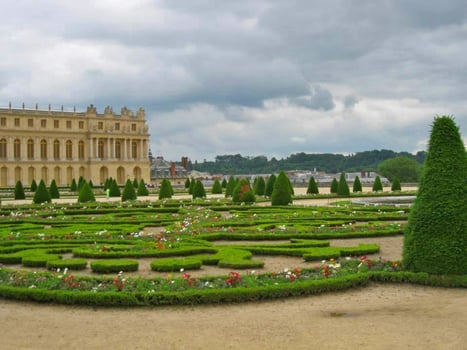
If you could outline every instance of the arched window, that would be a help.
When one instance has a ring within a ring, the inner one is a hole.
[[[27,158],[31,160],[32,159],[34,159],[34,141],[31,139],[30,138],[27,142]]]
[[[15,139],[14,142],[14,158],[16,159],[20,159],[21,157],[21,141],[19,139]]]
[[[40,151],[41,159],[47,159],[47,141],[44,139],[42,139],[40,143]]]
[[[57,185],[61,185],[61,171],[60,167],[55,167],[54,170],[54,178],[57,184]]]
[[[1,139],[0,142],[0,158],[5,159],[7,158],[7,143],[6,139]]]
[[[85,158],[84,153],[84,141],[79,141],[78,146],[78,156],[80,160],[83,160]]]
[[[53,149],[53,155],[56,160],[60,159],[60,144],[59,140],[54,140]]]
[[[73,158],[72,151],[72,142],[71,140],[67,140],[66,143],[66,158],[69,160]]]

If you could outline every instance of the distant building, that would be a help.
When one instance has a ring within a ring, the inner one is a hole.
[[[165,160],[162,156],[158,156],[152,160],[151,167],[151,181],[157,181],[157,179],[165,179],[163,178],[172,179],[179,179],[188,177],[188,171],[185,167],[178,165],[174,162],[170,162]],[[182,157],[182,165],[183,161],[187,157]],[[186,160],[185,164],[188,164],[188,161]]]

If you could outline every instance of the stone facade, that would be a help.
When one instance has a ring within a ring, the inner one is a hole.
[[[60,111],[47,110],[31,109],[25,109],[24,104],[21,109],[11,108],[11,103],[8,108],[0,108],[0,187],[13,186],[20,179],[24,186],[30,186],[33,179],[37,182],[42,179],[48,185],[53,178],[58,184],[63,186],[71,184],[73,178],[77,181],[80,176],[92,181],[95,185],[104,183],[106,178],[111,177],[116,179],[119,184],[123,184],[127,178],[143,179],[147,184],[150,180],[149,139],[148,127],[145,118],[145,111],[141,108],[135,113],[125,107],[121,108],[121,114],[115,114],[110,106],[106,107],[103,114],[99,114],[93,105],[88,106],[86,112],[64,111],[62,106]]]

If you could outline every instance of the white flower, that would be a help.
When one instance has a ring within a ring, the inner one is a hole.
[[[180,268],[180,272],[184,272],[184,268]]]

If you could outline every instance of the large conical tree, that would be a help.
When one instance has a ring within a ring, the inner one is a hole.
[[[60,198],[60,197],[59,191],[55,180],[54,178],[51,182],[50,186],[49,191],[51,198],[56,199]]]
[[[267,197],[271,197],[274,187],[275,182],[277,178],[275,174],[271,174],[269,177],[267,183],[266,181],[265,194],[263,194]]]
[[[147,188],[143,179],[141,179],[139,183],[139,185],[137,191],[137,196],[148,196],[149,194],[149,192]]]
[[[95,196],[91,187],[87,181],[83,180],[81,183],[81,186],[79,191],[78,200],[79,203],[94,202],[96,201]]]
[[[133,180],[133,186],[136,190],[139,186],[139,183],[137,179],[135,177]]]
[[[383,191],[383,186],[381,180],[379,176],[376,176],[375,180],[373,184],[372,191],[375,192]]]
[[[192,197],[193,199],[200,198],[204,198],[206,197],[206,193],[203,185],[201,181],[199,180],[197,180],[194,186]]]
[[[213,184],[212,189],[212,194],[222,194],[222,186],[218,179],[216,179]]]
[[[49,193],[43,180],[41,180],[36,190],[33,199],[34,204],[39,204],[47,202],[51,202],[51,198]]]
[[[78,190],[78,187],[75,179],[73,177],[72,182],[70,186],[70,191],[73,191],[74,192]]]
[[[331,183],[330,189],[330,193],[335,194],[337,193],[338,188],[339,184],[336,178],[333,178],[332,182]]]
[[[14,193],[14,199],[17,200],[25,199],[26,198],[25,195],[24,188],[21,181],[19,180],[18,180],[15,186]]]
[[[263,196],[265,192],[266,184],[265,180],[264,180],[263,176],[259,176],[258,178],[257,176],[256,184],[254,188],[254,193],[260,196]]]
[[[238,183],[234,189],[232,196],[232,201],[235,203],[254,203],[256,199],[252,189],[248,180],[246,179],[241,179]]]
[[[120,197],[121,195],[120,189],[119,188],[115,179],[110,179],[109,183],[109,197]]]
[[[134,186],[131,180],[129,179],[127,179],[121,198],[122,202],[127,201],[136,200],[137,198]]]
[[[431,132],[427,155],[423,169],[416,199],[412,208],[404,235],[403,258],[404,267],[409,270],[417,272],[426,272],[432,274],[452,274],[467,275],[467,154],[458,128],[451,117],[444,116],[435,118]]]
[[[318,194],[319,192],[319,190],[315,180],[314,177],[310,177],[310,178],[307,189],[307,194]]]
[[[273,191],[271,197],[271,205],[288,205],[292,203],[292,195],[290,186],[290,182],[285,173],[282,170],[277,177],[275,181]]]
[[[359,176],[356,176],[353,183],[353,191],[354,193],[358,192],[362,192],[362,186],[361,182],[359,178]]]
[[[398,178],[394,178],[394,179],[391,185],[391,191],[401,191],[401,186],[400,182]]]
[[[227,184],[225,193],[225,197],[231,197],[236,184],[235,178],[232,176],[230,176],[228,181]]]
[[[35,180],[36,179],[33,179],[30,186],[30,190],[31,192],[35,192],[36,191],[38,186]]]
[[[350,194],[349,186],[348,185],[344,173],[341,173],[341,174],[338,185],[337,194],[340,196],[349,196]]]
[[[168,199],[172,197],[172,192],[171,185],[169,181],[169,180],[164,178],[161,183],[159,191],[159,200]]]
[[[226,188],[227,186],[227,180],[224,178],[222,181],[221,186],[222,184],[222,188]]]

